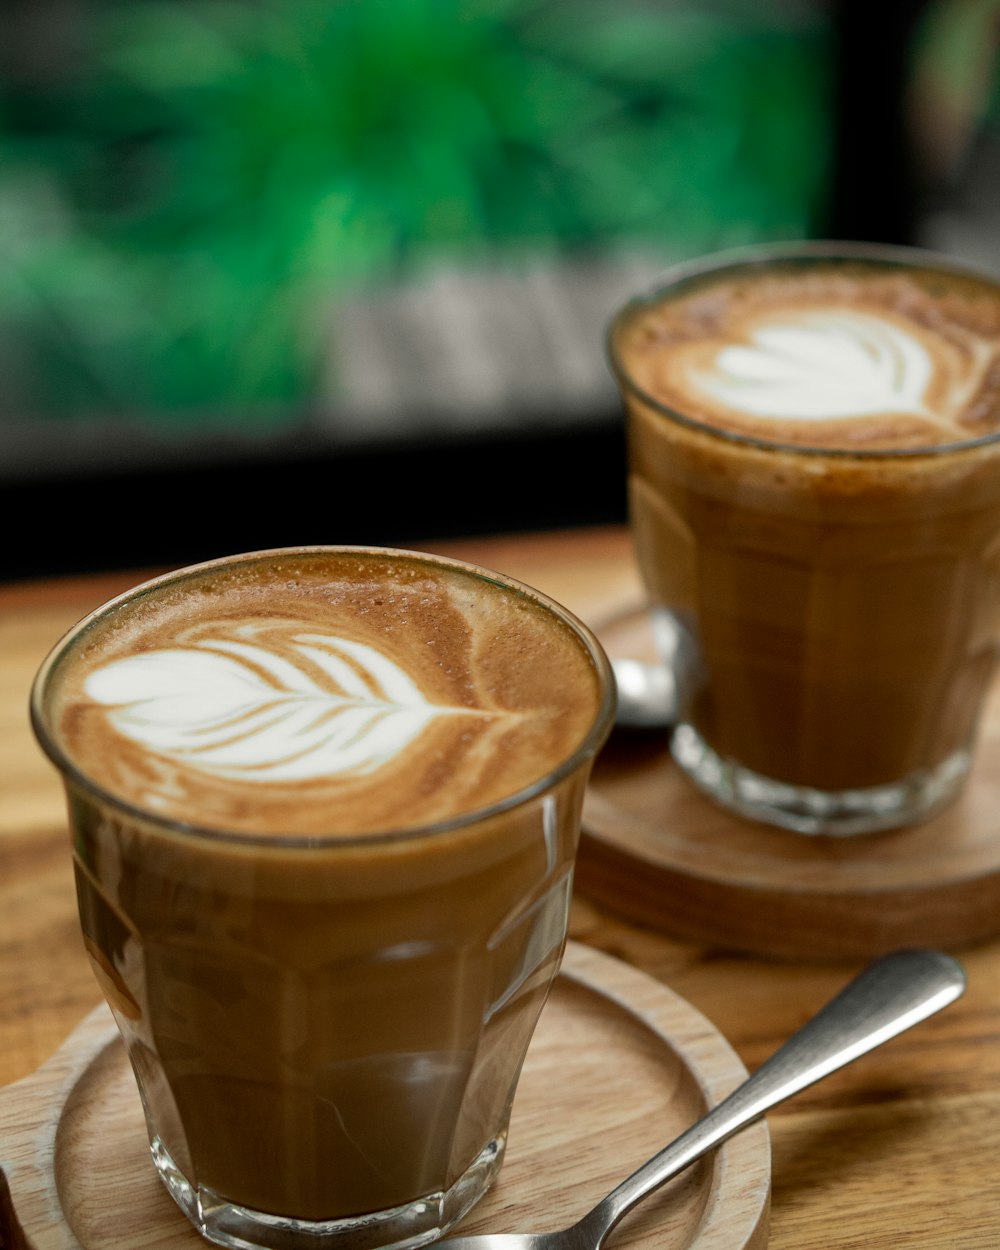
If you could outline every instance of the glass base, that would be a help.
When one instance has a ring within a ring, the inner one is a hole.
[[[272,1215],[236,1205],[206,1187],[196,1187],[183,1175],[158,1137],[152,1138],[151,1149],[154,1165],[172,1197],[201,1235],[213,1243],[235,1250],[406,1250],[437,1240],[459,1221],[488,1190],[500,1170],[506,1142],[505,1135],[491,1140],[461,1177],[446,1191],[429,1194],[397,1208],[325,1221],[310,1221]]]
[[[672,753],[675,761],[700,790],[719,805],[749,819],[808,835],[851,836],[899,827],[924,820],[955,797],[963,785],[971,764],[970,752],[963,750],[953,754],[932,770],[915,773],[897,783],[836,791],[827,791],[775,781],[719,756],[690,724],[680,724],[672,737]]]

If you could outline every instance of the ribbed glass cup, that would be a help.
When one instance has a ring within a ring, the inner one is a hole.
[[[756,247],[681,266],[619,312],[609,328],[608,356],[622,393],[628,422],[630,517],[637,555],[653,612],[683,660],[680,722],[672,738],[674,759],[705,795],[742,816],[805,834],[860,834],[921,821],[959,795],[970,768],[982,704],[995,670],[1000,626],[1000,414],[982,423],[988,435],[942,445],[885,450],[804,446],[733,433],[658,400],[632,377],[622,341],[635,318],[710,281],[840,265],[891,273],[920,270],[943,282],[971,282],[1000,308],[1000,286],[919,250],[817,242]]]
[[[375,1250],[423,1245],[443,1234],[481,1197],[500,1169],[520,1067],[564,948],[582,801],[590,767],[610,728],[615,700],[608,662],[589,630],[553,601],[493,572],[422,554],[412,559],[462,572],[472,586],[524,599],[560,620],[595,670],[599,694],[593,721],[579,746],[533,785],[490,806],[426,827],[351,836],[256,835],[178,823],[109,794],[70,759],[49,719],[53,673],[74,661],[95,623],[169,587],[191,569],[154,581],[107,604],[68,633],[44,663],[32,692],[35,734],[63,777],[68,799],[80,919],[87,951],[127,1048],[145,1111],[154,1166],[179,1206],[205,1238],[236,1250]],[[256,553],[224,564],[287,553]]]

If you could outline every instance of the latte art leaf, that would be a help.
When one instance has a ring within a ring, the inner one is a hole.
[[[744,345],[722,347],[710,369],[691,370],[691,381],[715,401],[751,414],[781,419],[820,420],[888,413],[907,413],[930,416],[924,400],[932,377],[932,361],[924,345],[914,336],[888,321],[846,308],[779,316],[758,323]]]
[[[189,646],[143,652],[113,661],[89,675],[85,688],[89,698],[104,708],[117,731],[158,755],[208,774],[247,780],[286,782],[372,772],[402,752],[437,716],[487,714],[467,707],[444,707],[430,703],[413,680],[395,662],[371,646],[332,636],[296,632],[280,637],[280,646],[207,637]]]

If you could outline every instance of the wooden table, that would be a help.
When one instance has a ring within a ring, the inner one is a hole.
[[[773,1113],[773,1195],[770,1246],[775,1250],[1000,1248],[1000,941],[960,953],[969,977],[968,995],[956,1005]],[[37,1069],[100,999],[79,939],[61,784],[33,741],[26,710],[30,681],[43,656],[64,630],[90,609],[141,578],[136,573],[0,588],[0,1085]],[[575,898],[571,936],[628,961],[669,986],[710,1018],[752,1070],[856,971],[851,965],[772,963],[677,941],[627,922],[583,897]],[[627,533],[614,530],[437,544],[435,549],[503,570],[551,594],[593,623],[639,597]]]

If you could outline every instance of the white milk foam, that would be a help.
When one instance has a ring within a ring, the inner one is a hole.
[[[874,415],[892,412],[934,416],[923,400],[933,376],[933,361],[925,345],[901,328],[873,315],[841,308],[761,317],[750,333],[748,344],[724,346],[716,355],[712,369],[690,369],[689,381],[714,401],[745,412],[779,419],[823,420]]]
[[[284,782],[370,773],[398,756],[437,716],[498,715],[464,707],[447,707],[431,704],[405,670],[370,645],[330,635],[302,632],[302,626],[267,624],[267,634],[280,642],[282,654],[255,638],[253,626],[241,630],[251,641],[208,637],[188,646],[146,651],[111,661],[92,672],[85,680],[85,693],[104,708],[116,731],[155,753],[185,767],[216,776],[263,782]]]
[[[819,311],[784,312],[758,317],[744,344],[721,346],[708,369],[689,361],[684,372],[689,386],[714,402],[747,414],[780,420],[823,421],[893,414],[909,414],[950,426],[980,382],[991,354],[985,344],[967,344],[974,349],[957,361],[953,352],[945,359],[900,326],[880,317],[840,307]],[[934,387],[935,403],[928,403],[928,392]]]

